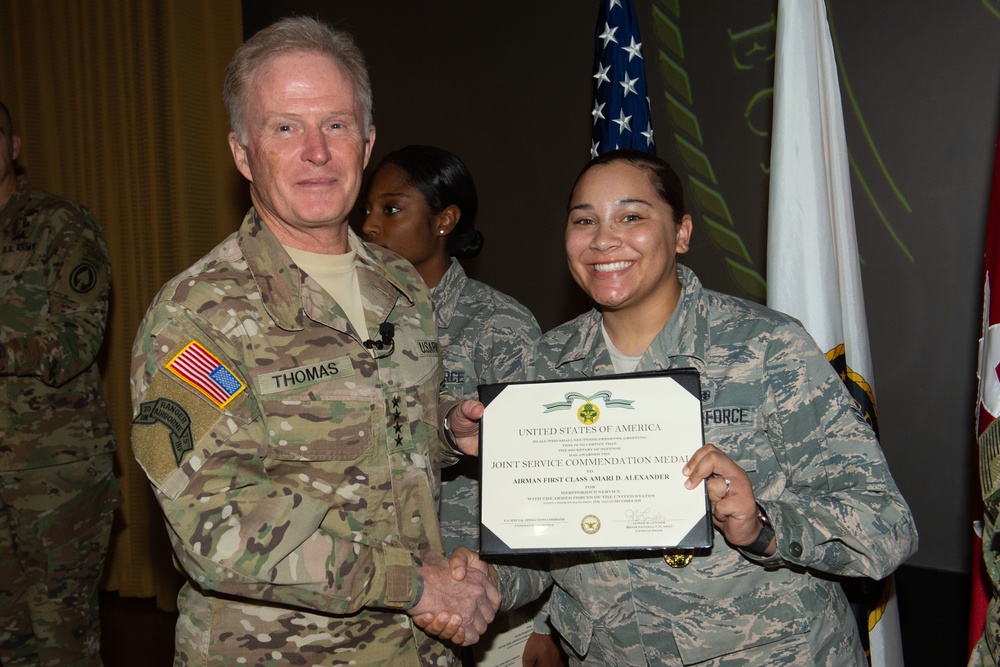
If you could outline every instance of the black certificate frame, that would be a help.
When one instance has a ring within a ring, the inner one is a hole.
[[[511,547],[494,531],[483,524],[482,502],[480,505],[480,554],[493,556],[570,551],[650,551],[693,552],[710,548],[713,540],[713,528],[707,491],[703,485],[704,512],[686,535],[676,543],[657,546],[613,545],[602,545],[596,548],[583,545],[576,547]],[[554,387],[561,384],[572,385],[577,389],[613,386],[621,381],[645,378],[661,378],[665,381],[672,382],[697,400],[699,445],[704,444],[700,374],[693,367],[579,378],[563,378],[552,380],[478,385],[480,400],[487,408],[483,418],[484,426],[489,418],[489,406],[510,387],[528,385],[545,385]],[[480,433],[480,487],[481,499],[491,492],[487,475],[483,469],[485,462],[483,453],[488,445],[484,442],[482,427]]]

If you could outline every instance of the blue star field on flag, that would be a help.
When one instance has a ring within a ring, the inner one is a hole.
[[[638,24],[632,0],[600,0],[601,6],[598,19],[595,42],[595,56],[593,124],[591,152],[592,157],[619,148],[632,148],[655,154],[645,76],[645,62],[642,55]]]

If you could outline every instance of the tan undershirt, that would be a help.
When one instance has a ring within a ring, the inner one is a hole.
[[[351,324],[363,341],[368,339],[368,330],[361,298],[359,283],[355,267],[356,251],[353,247],[346,253],[337,255],[321,254],[283,246],[293,261],[331,295],[344,311]]]

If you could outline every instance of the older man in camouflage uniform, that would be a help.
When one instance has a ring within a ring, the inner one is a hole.
[[[704,438],[746,471],[758,502],[775,529],[771,545],[757,554],[717,538],[711,550],[688,559],[679,554],[566,553],[549,556],[548,571],[498,567],[504,608],[514,607],[555,583],[548,607],[552,624],[563,637],[574,665],[865,665],[854,619],[838,583],[826,575],[865,576],[879,579],[887,575],[916,549],[916,533],[910,512],[891,477],[871,428],[857,412],[826,358],[794,320],[736,298],[706,290],[690,269],[677,265],[682,289],[676,311],[639,361],[637,371],[691,367],[702,377]],[[616,372],[602,333],[601,312],[594,310],[544,335],[536,353],[538,379],[600,376]]]
[[[429,294],[413,267],[393,253],[363,243],[346,224],[374,141],[370,86],[363,56],[348,35],[305,17],[281,20],[240,46],[226,73],[225,96],[233,130],[229,139],[236,166],[249,182],[253,205],[239,230],[163,288],[149,309],[135,341],[133,371],[133,447],[163,509],[176,555],[189,578],[180,596],[174,664],[449,665],[454,659],[449,648],[415,628],[409,617],[456,607],[472,642],[492,618],[499,598],[484,577],[466,584],[452,580],[442,549],[436,513],[438,459],[446,453],[437,433],[441,366]]]
[[[99,642],[98,586],[107,552],[114,510],[120,499],[112,468],[117,443],[102,396],[102,384],[97,362],[107,318],[110,270],[107,251],[100,224],[85,207],[33,188],[27,179],[14,173],[20,146],[7,107],[0,102],[0,394],[0,662],[4,665],[100,665]]]

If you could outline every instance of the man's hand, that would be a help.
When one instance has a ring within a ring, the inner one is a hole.
[[[462,550],[471,555],[456,559],[454,554],[450,562],[441,554],[431,552],[422,556],[423,563],[418,572],[425,582],[421,598],[407,613],[414,617],[414,623],[428,633],[464,646],[476,643],[494,617],[500,603],[500,595],[494,580],[487,575],[489,567],[472,552]],[[453,576],[453,563],[461,568],[461,578]]]
[[[480,423],[485,407],[481,402],[469,399],[460,402],[449,410],[447,418],[448,428],[458,448],[465,454],[478,457],[479,445],[479,433]]]

